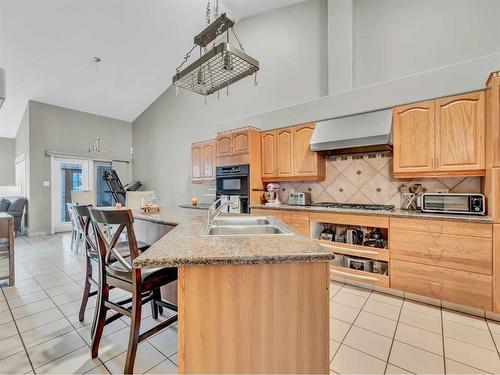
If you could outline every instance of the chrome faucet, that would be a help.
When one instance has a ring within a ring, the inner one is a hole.
[[[213,226],[213,223],[224,207],[228,206],[232,208],[236,208],[238,207],[235,202],[229,201],[222,202],[222,198],[221,200],[220,198],[215,201],[211,205],[208,210],[208,219],[207,223],[209,228]],[[218,203],[220,203],[219,207],[216,207]]]

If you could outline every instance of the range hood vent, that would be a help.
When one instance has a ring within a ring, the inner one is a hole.
[[[370,153],[387,152],[392,151],[392,109],[372,112],[317,122],[310,144],[310,150],[329,155],[346,155]]]

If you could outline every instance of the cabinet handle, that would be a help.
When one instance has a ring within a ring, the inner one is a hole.
[[[323,244],[321,242],[320,246],[328,248],[331,248],[332,250],[349,251],[354,253],[370,255],[378,255],[379,253],[380,252],[376,251],[357,249],[347,248],[338,246]]]
[[[379,280],[377,277],[373,277],[362,275],[355,274],[338,270],[331,270],[331,272],[335,273],[342,276],[347,276],[352,278],[356,278],[362,280],[374,281],[378,281]]]

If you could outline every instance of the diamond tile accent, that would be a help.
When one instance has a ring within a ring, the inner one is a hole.
[[[358,189],[348,179],[341,174],[326,190],[329,194],[333,196],[336,201],[342,203],[348,202],[349,199],[356,193]]]
[[[374,168],[363,159],[356,159],[342,174],[354,185],[358,188],[360,188],[369,180],[374,177],[377,172]]]
[[[397,193],[397,187],[387,179],[378,173],[365,184],[360,190],[375,203],[378,204],[383,204]]]

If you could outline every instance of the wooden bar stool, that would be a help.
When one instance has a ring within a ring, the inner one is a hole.
[[[98,284],[97,279],[93,277],[93,266],[97,268],[99,254],[90,219],[90,208],[94,207],[90,205],[71,205],[76,219],[76,223],[83,234],[85,257],[85,278],[83,295],[79,312],[79,321],[83,321],[85,316],[86,306],[90,297],[97,295],[97,290]],[[130,253],[128,241],[119,241],[116,247],[123,256],[128,256]],[[139,251],[144,251],[148,249],[150,245],[139,241],[138,243]],[[162,312],[160,307],[152,304],[153,309],[157,308]],[[91,291],[92,287],[94,287],[95,291]]]
[[[95,319],[96,323],[92,339],[91,354],[93,358],[97,357],[99,345],[105,325],[114,321],[123,315],[131,318],[131,322],[128,349],[124,372],[128,374],[133,372],[138,343],[146,339],[177,321],[177,315],[171,317],[140,335],[141,312],[143,304],[152,301],[153,317],[157,319],[160,305],[161,306],[177,312],[177,306],[161,300],[160,287],[168,284],[177,280],[177,268],[143,269],[133,268],[132,262],[139,255],[139,251],[133,227],[134,220],[130,209],[122,209],[104,210],[91,208],[90,213],[92,226],[99,252],[98,261],[98,299]],[[109,301],[109,291],[111,287],[119,288],[131,292],[131,298],[117,302]],[[116,247],[121,234],[125,230],[131,255],[125,257]],[[100,229],[103,224],[112,225],[119,225],[110,242]],[[107,317],[107,310],[115,310],[115,314]],[[131,306],[124,306],[131,302]]]

